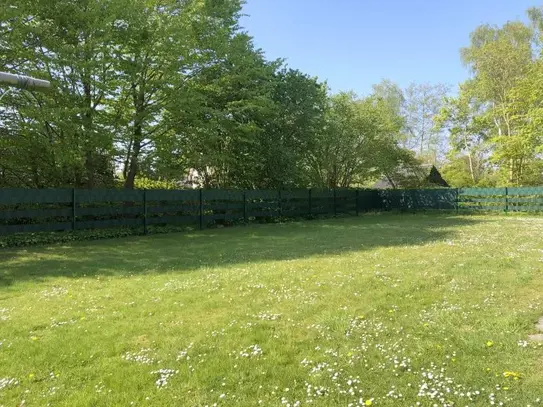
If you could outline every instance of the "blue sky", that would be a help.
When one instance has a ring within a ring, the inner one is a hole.
[[[256,46],[263,49],[269,59],[285,58],[289,66],[327,81],[333,91],[352,90],[362,95],[370,92],[372,84],[379,82],[383,78],[389,78],[404,88],[412,82],[423,83],[445,83],[454,87],[467,78],[469,73],[460,61],[459,50],[462,46],[469,45],[469,33],[481,23],[502,24],[508,20],[525,19],[526,8],[542,4],[534,0],[290,0],[248,0],[243,10],[248,16],[243,18],[242,25],[254,38]]]

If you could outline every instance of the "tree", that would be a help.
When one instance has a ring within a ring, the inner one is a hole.
[[[359,100],[353,93],[341,93],[330,98],[329,104],[326,115],[326,124],[316,144],[315,150],[311,152],[311,165],[314,185],[331,188],[340,187],[348,187],[354,184],[361,184],[368,180],[379,176],[384,172],[398,166],[405,155],[405,150],[400,149],[397,144],[397,134],[401,128],[401,118],[392,114],[389,106],[382,100],[371,97]]]
[[[5,133],[12,135],[1,139],[0,147],[7,157],[2,163],[3,183],[42,187],[70,185],[92,187],[113,185],[114,168],[119,160],[127,188],[132,188],[141,168],[153,169],[157,154],[166,150],[179,119],[168,113],[181,110],[176,107],[188,101],[183,92],[191,79],[229,53],[232,38],[237,35],[241,6],[238,0],[215,2],[196,0],[179,1],[175,0],[61,0],[53,2],[22,0],[14,6],[6,4],[0,17],[1,44],[9,57],[1,60],[5,69],[22,74],[44,74],[53,81],[54,91],[49,95],[32,95],[27,92],[15,92],[3,100],[8,106],[1,112]]]
[[[175,124],[175,132],[160,159],[181,171],[192,168],[196,169],[203,178],[204,187],[230,187],[241,181],[250,184],[255,178],[254,172],[258,170],[259,156],[255,154],[259,134],[264,131],[262,125],[275,107],[271,97],[274,84],[274,73],[278,63],[265,61],[261,52],[254,49],[250,38],[244,34],[239,34],[230,39],[229,45],[214,61],[201,67],[197,74],[187,80],[183,89],[188,104],[175,104],[168,107],[168,115]]]
[[[385,79],[380,82],[372,86],[372,95],[377,99],[381,100],[391,109],[392,113],[398,116],[402,116],[402,111],[406,102],[403,90],[395,83],[388,79]]]
[[[411,149],[416,152],[421,159],[436,164],[444,147],[442,135],[439,130],[434,125],[434,118],[438,115],[448,90],[448,86],[441,84],[412,84],[404,91],[405,103],[403,113],[405,120],[405,125],[407,136],[404,146]]]
[[[307,186],[310,181],[308,170],[310,166],[310,157],[308,153],[315,149],[319,133],[323,130],[327,100],[327,91],[325,85],[299,71],[290,69],[282,69],[275,74],[275,84],[272,91],[271,98],[274,103],[274,109],[271,116],[263,124],[264,131],[260,133],[258,147],[263,176],[257,185],[264,188],[290,188]]]
[[[469,92],[469,88],[460,86],[459,97],[445,99],[445,103],[434,121],[437,129],[446,129],[449,133],[449,147],[448,158],[454,164],[448,166],[445,172],[449,171],[454,172],[455,176],[449,178],[463,178],[456,175],[465,171],[469,174],[461,182],[461,186],[479,184],[485,173],[485,165],[488,154],[488,124],[481,105]],[[454,184],[458,185],[459,181]]]
[[[493,141],[501,152],[494,155],[496,162],[508,161],[508,182],[514,184],[519,182],[525,160],[523,150],[517,148],[519,145],[514,137],[517,131],[514,127],[512,113],[508,106],[509,93],[528,72],[534,56],[533,43],[534,33],[533,29],[520,22],[510,22],[501,27],[484,25],[477,28],[471,35],[471,45],[461,50],[464,63],[472,70],[473,78],[465,84],[480,102],[488,105],[486,110],[494,128]],[[503,154],[506,150],[510,153]]]
[[[123,164],[123,173],[126,188],[133,188],[142,161],[152,161],[149,155],[164,149],[159,144],[163,142],[169,145],[167,139],[173,135],[178,120],[170,113],[179,110],[179,106],[189,100],[183,94],[190,79],[201,74],[202,70],[227,55],[227,48],[236,32],[241,6],[239,1],[228,1],[218,2],[196,1],[179,2],[175,0],[162,1],[137,2],[137,7],[132,7],[126,21],[118,23],[119,45],[115,55],[121,64],[122,72],[119,82],[119,96],[111,106],[117,116],[117,129]]]
[[[543,134],[542,130],[543,122],[543,110],[540,105],[543,100],[543,61],[539,60],[532,64],[524,77],[518,81],[508,92],[506,102],[506,113],[510,119],[510,125],[515,131],[507,136],[501,136],[494,137],[495,147],[492,158],[498,163],[507,162],[513,162],[514,183],[518,185],[540,185],[543,179],[542,173]]]
[[[25,186],[41,186],[74,185],[92,187],[99,183],[112,185],[113,177],[113,163],[109,156],[113,146],[113,140],[108,129],[109,119],[106,111],[102,109],[104,101],[114,93],[116,69],[109,48],[113,40],[111,28],[118,14],[125,6],[121,1],[101,3],[95,1],[61,0],[52,3],[43,0],[35,1],[21,0],[15,7],[16,12],[3,16],[0,24],[7,35],[4,40],[12,58],[4,64],[5,68],[20,73],[38,76],[45,75],[54,84],[54,91],[48,95],[32,95],[27,91],[16,92],[9,98],[3,99],[7,107],[3,110],[5,127],[14,137],[7,141],[9,154],[4,165],[9,172]]]

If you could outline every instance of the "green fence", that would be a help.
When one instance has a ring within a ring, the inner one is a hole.
[[[402,211],[441,210],[456,211],[463,213],[476,211],[537,212],[543,211],[543,187],[537,188],[488,188],[401,190],[338,189],[280,190],[90,190],[68,189],[0,189],[0,235],[18,233],[77,230],[122,227],[138,227],[145,231],[152,225],[189,225],[201,228],[217,223],[261,221],[283,217],[302,217],[323,215],[356,214],[362,212],[396,210]]]
[[[265,221],[280,217],[298,217],[324,215],[353,214],[381,209],[381,199],[378,191],[342,189],[332,190],[252,190],[248,191],[230,190],[90,190],[68,189],[0,189],[0,235],[19,233],[77,230],[122,227],[140,227],[146,232],[150,225],[187,225],[203,228],[211,224],[233,222]]]
[[[511,187],[509,188],[471,188],[449,189],[405,190],[385,190],[380,192],[384,210],[401,210],[406,211],[431,210],[454,210],[460,213],[479,212],[543,212],[543,187]]]

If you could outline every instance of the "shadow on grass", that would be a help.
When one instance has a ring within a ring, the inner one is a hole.
[[[332,255],[381,247],[416,245],[452,238],[459,227],[489,221],[476,217],[471,218],[446,215],[398,215],[385,214],[269,225],[261,225],[209,230],[184,234],[179,233],[75,243],[68,245],[0,250],[0,286],[7,287],[19,282],[31,281],[38,282],[54,277],[80,278],[96,276],[118,276],[148,273],[183,272],[193,271],[203,267],[223,266],[277,260],[288,260],[323,255]]]

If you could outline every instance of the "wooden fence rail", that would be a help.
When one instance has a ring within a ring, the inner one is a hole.
[[[348,214],[357,215],[361,212],[398,210],[402,211],[445,210],[463,213],[479,211],[526,212],[543,212],[543,187],[533,188],[484,188],[404,190],[339,189],[269,190],[116,190],[42,189],[0,189],[0,235],[17,233],[61,231],[119,227],[138,227],[146,231],[151,225],[190,225],[201,228],[213,223],[241,222],[282,217],[295,217]]]

